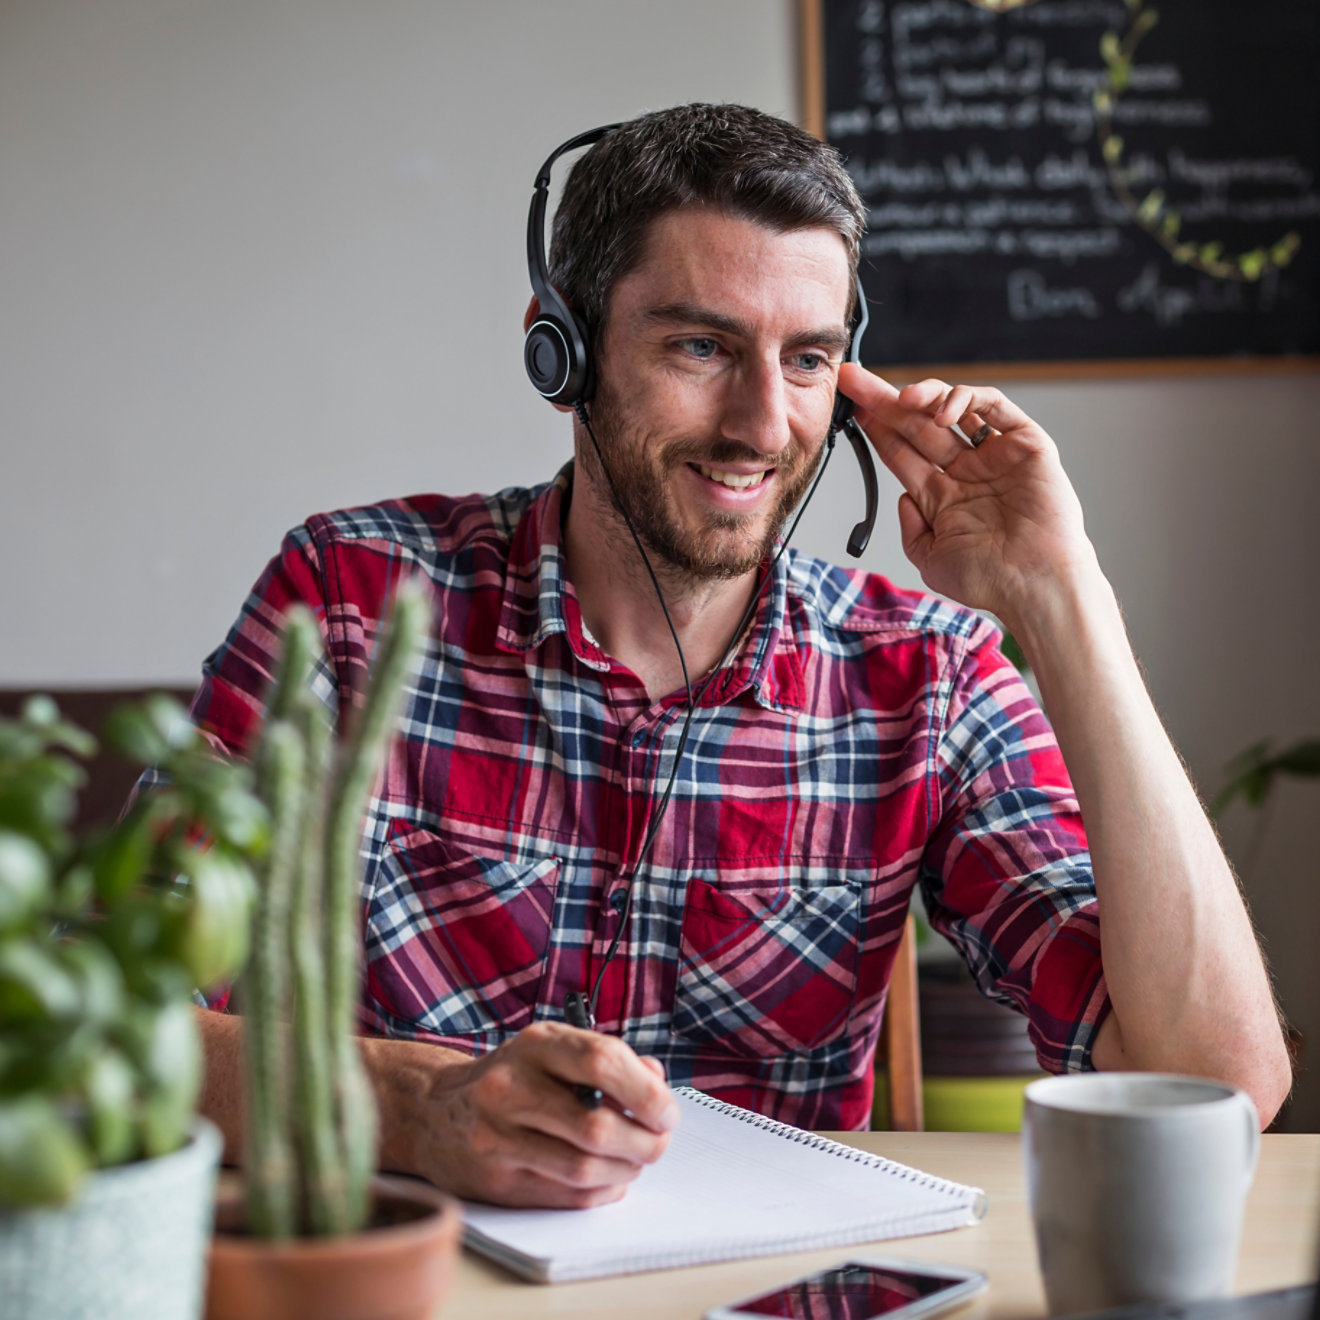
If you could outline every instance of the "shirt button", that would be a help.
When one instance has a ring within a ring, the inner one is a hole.
[[[633,736],[631,742],[633,747],[637,747],[641,745],[645,738],[645,730],[638,730]]]
[[[609,897],[608,901],[610,908],[616,912],[621,911],[626,901],[627,892],[626,888],[617,888]]]

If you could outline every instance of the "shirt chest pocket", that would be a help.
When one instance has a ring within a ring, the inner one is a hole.
[[[367,990],[388,1013],[419,1034],[443,1037],[514,1033],[532,1022],[550,945],[559,858],[517,862],[471,854],[434,834],[396,821],[391,828],[389,846],[367,901]]]
[[[689,881],[682,924],[672,1026],[676,1035],[754,1057],[769,1057],[817,1048],[844,1034],[856,996],[861,886],[847,883],[805,887],[788,884],[715,885],[698,876]]]

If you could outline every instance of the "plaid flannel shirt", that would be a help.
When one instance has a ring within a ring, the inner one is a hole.
[[[980,615],[787,550],[738,654],[701,701],[663,825],[637,876],[627,928],[599,991],[598,1026],[663,1061],[670,1079],[809,1129],[857,1129],[870,1120],[872,1056],[912,888],[920,883],[932,923],[955,943],[984,992],[1025,1012],[1041,1064],[1050,1071],[1087,1068],[1096,1028],[1107,1009],[1089,853],[1069,779],[1048,724]],[[227,640],[206,662],[192,717],[217,747],[243,756],[261,719],[287,607],[301,601],[316,613],[327,649],[317,688],[338,719],[359,698],[393,585],[410,573],[430,581],[436,604],[429,648],[365,822],[361,903],[367,965],[359,1019],[364,1032],[483,1053],[536,1020],[562,1018],[565,993],[591,987],[619,920],[623,892],[671,766],[685,709],[682,692],[651,703],[639,679],[589,638],[562,558],[561,517],[571,496],[571,465],[547,486],[462,498],[426,496],[314,517],[290,534],[252,593]]]

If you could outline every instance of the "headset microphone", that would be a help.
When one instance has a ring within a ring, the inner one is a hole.
[[[863,479],[865,503],[865,516],[851,529],[846,550],[854,557],[860,557],[868,545],[878,515],[878,485],[872,450],[863,432],[853,417],[854,403],[849,397],[837,391],[826,444],[832,449],[838,432],[841,428],[849,439]],[[861,365],[861,351],[864,334],[870,320],[865,294],[859,274],[856,287],[857,316],[846,360]]]

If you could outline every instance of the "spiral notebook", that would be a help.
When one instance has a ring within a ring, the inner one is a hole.
[[[663,1157],[641,1173],[620,1202],[585,1210],[520,1210],[470,1203],[464,1205],[464,1243],[522,1276],[538,1282],[559,1282],[926,1234],[973,1224],[985,1213],[985,1194],[978,1189],[950,1182],[712,1098],[692,1088],[675,1088],[682,1118]]]

